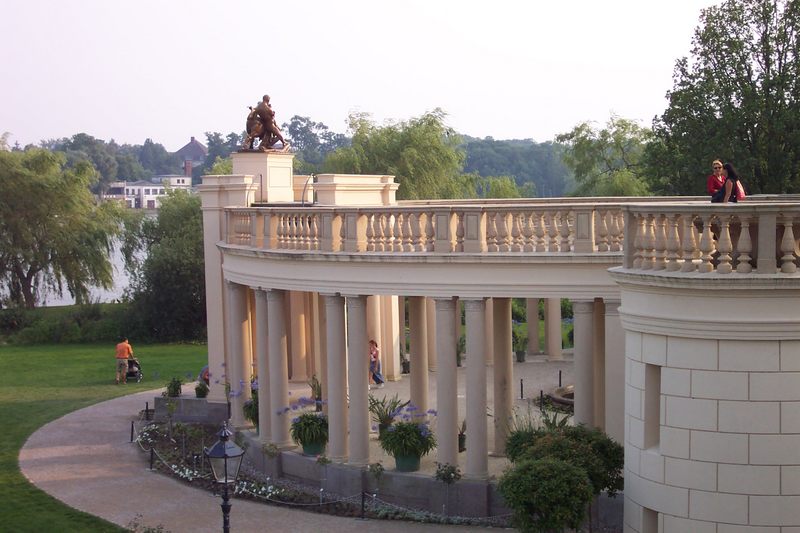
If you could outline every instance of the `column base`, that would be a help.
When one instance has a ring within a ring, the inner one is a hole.
[[[543,354],[538,354],[536,355],[530,355],[526,356],[526,361],[528,362],[539,363],[543,363],[549,361],[549,359],[547,355]]]

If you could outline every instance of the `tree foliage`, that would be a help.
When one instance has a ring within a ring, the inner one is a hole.
[[[349,126],[353,136],[351,146],[337,149],[326,157],[323,167],[326,172],[366,174],[388,174],[397,176],[399,182],[398,199],[421,199],[452,198],[455,193],[463,189],[464,179],[459,180],[464,160],[463,151],[459,150],[460,138],[444,122],[445,114],[440,108],[419,117],[405,121],[377,126],[366,113],[350,115]]]
[[[89,188],[97,179],[96,171],[88,161],[77,161],[72,168],[65,168],[65,155],[35,148],[24,151],[0,151],[0,280],[6,286],[10,303],[33,308],[37,304],[42,287],[46,287],[61,295],[65,286],[78,303],[86,303],[91,286],[111,287],[113,271],[109,256],[114,238],[121,230],[122,211],[116,203],[97,204]]]
[[[303,174],[318,173],[326,155],[335,150],[349,145],[349,138],[342,134],[333,132],[324,123],[315,122],[308,117],[294,115],[289,122],[282,125],[283,130],[286,137],[295,151],[294,168],[297,173]]]
[[[566,144],[562,160],[573,172],[578,185],[573,194],[577,196],[641,196],[650,194],[646,179],[647,170],[643,156],[645,147],[651,136],[651,132],[632,121],[612,115],[604,128],[598,128],[587,121],[577,125],[569,132],[557,136],[556,141]]]
[[[674,87],[668,94],[669,106],[654,122],[655,141],[648,151],[654,166],[654,190],[670,194],[703,193],[704,177],[713,159],[720,158],[735,164],[748,188],[755,193],[784,193],[800,191],[800,33],[800,2],[793,0],[729,0],[703,10],[693,38],[690,57],[678,59],[674,72]]]
[[[133,228],[134,238],[127,242],[135,244],[126,250],[126,258],[133,275],[132,288],[132,297],[135,316],[140,326],[157,340],[163,341],[197,339],[204,337],[206,317],[202,222],[199,197],[180,190],[173,190],[163,199],[156,219],[144,219],[138,228]],[[145,251],[145,260],[140,264],[135,261],[137,247]]]

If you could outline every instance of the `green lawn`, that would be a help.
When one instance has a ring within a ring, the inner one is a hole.
[[[206,345],[159,345],[139,346],[134,344],[135,355],[141,360],[145,378],[140,384],[115,385],[114,380],[114,345],[66,345],[0,346],[0,412],[5,423],[0,438],[0,530],[18,532],[90,532],[125,531],[113,524],[67,507],[30,484],[20,473],[18,463],[19,450],[29,435],[46,423],[70,412],[101,401],[131,393],[164,386],[171,376],[185,377],[189,372],[194,377],[206,363]]]

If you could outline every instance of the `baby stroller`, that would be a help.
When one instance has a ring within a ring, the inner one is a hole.
[[[138,359],[132,357],[128,359],[128,368],[126,374],[126,380],[133,380],[135,379],[137,383],[142,381],[143,375],[141,368],[141,365]]]

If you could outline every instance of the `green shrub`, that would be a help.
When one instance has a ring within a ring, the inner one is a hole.
[[[508,506],[512,509],[514,525],[524,532],[537,532],[560,531],[567,527],[578,530],[585,518],[588,505],[592,497],[591,483],[583,470],[567,462],[555,459],[543,459],[541,460],[524,460],[514,464],[503,474],[498,483],[498,489]]]
[[[209,386],[201,379],[195,387],[196,398],[206,398],[208,394],[209,390]]]
[[[536,439],[533,444],[526,449],[518,460],[519,462],[527,460],[555,459],[567,462],[583,470],[591,481],[593,494],[598,494],[604,489],[605,476],[603,463],[588,444],[571,439],[558,432],[550,432]]]
[[[520,428],[518,429],[512,429],[509,434],[506,444],[506,455],[511,462],[516,462],[519,458],[523,456],[525,451],[533,445],[537,439],[547,434],[547,430],[532,428]]]
[[[7,333],[13,333],[21,330],[27,327],[33,323],[35,319],[34,315],[27,310],[22,308],[12,308],[8,309],[0,310],[0,332]]]
[[[251,389],[251,398],[245,401],[242,408],[245,419],[249,421],[258,428],[259,418],[258,393],[257,389]]]
[[[174,376],[166,386],[166,390],[162,394],[162,396],[173,398],[179,397],[181,394],[182,380]]]
[[[578,426],[568,426],[562,429],[563,435],[572,440],[583,443],[589,446],[602,465],[602,474],[598,480],[602,490],[606,491],[612,498],[619,491],[623,490],[624,484],[623,468],[624,464],[624,447],[597,428],[590,428],[584,425]]]
[[[319,444],[326,444],[328,441],[328,419],[323,413],[317,412],[304,412],[292,420],[290,430],[291,438],[300,445]]]

